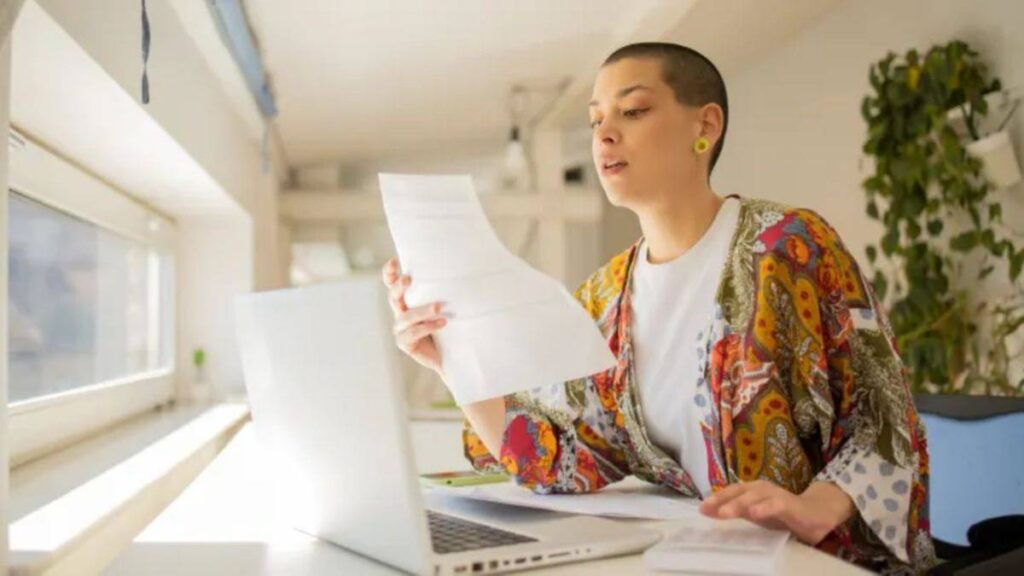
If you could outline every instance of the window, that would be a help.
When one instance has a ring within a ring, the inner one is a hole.
[[[8,286],[6,327],[8,338],[8,442],[12,467],[60,447],[88,434],[172,400],[175,392],[174,346],[175,332],[174,272],[176,233],[174,222],[28,138],[19,138],[9,157],[10,187],[8,193]]]
[[[9,402],[17,402],[168,367],[170,362],[169,327],[171,258],[140,242],[122,236],[18,194],[11,194],[9,205],[9,276],[8,299],[9,321]]]

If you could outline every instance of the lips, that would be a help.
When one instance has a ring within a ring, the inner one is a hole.
[[[628,162],[620,159],[610,158],[604,158],[601,162],[601,170],[602,174],[611,175],[618,174],[628,166]]]

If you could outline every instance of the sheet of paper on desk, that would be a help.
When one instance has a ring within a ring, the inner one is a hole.
[[[790,535],[788,531],[766,529],[745,521],[733,520],[703,527],[685,526],[673,532],[660,542],[647,550],[643,556],[645,568],[650,571],[684,571],[688,573],[709,573],[756,576],[767,576],[777,573],[782,550]]]
[[[437,301],[444,302],[448,323],[435,336],[450,390],[459,405],[571,380],[607,370],[616,362],[595,323],[559,282],[539,272],[505,248],[489,224],[469,176],[418,176],[379,174],[386,217],[403,273],[413,278],[405,299],[410,307]]]
[[[621,486],[613,485],[596,492],[583,494],[555,494],[539,495],[512,483],[459,488],[438,487],[431,489],[451,496],[561,512],[611,517],[667,520],[686,519],[706,521],[709,525],[712,521],[699,513],[697,500],[671,494],[667,489],[652,485],[629,485]]]

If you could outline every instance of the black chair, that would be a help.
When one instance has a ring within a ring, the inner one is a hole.
[[[931,529],[938,557],[945,561],[929,573],[937,575],[958,574],[1024,574],[1024,398],[953,395],[923,395],[915,395],[915,403],[927,427],[931,471],[929,488]]]

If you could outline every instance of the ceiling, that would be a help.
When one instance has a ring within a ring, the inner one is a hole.
[[[453,150],[500,148],[511,124],[509,91],[513,84],[552,85],[562,80],[572,81],[548,117],[558,117],[561,125],[584,126],[592,73],[611,49],[629,42],[664,39],[693,46],[710,55],[727,77],[777,48],[837,4],[839,0],[525,0],[510,2],[467,0],[294,0],[245,0],[245,9],[264,57],[280,112],[276,127],[289,162],[295,168],[331,161],[357,161],[385,156],[434,153],[440,145]],[[545,93],[529,102],[530,113],[542,109],[548,97]]]
[[[508,136],[510,124],[510,87],[515,81],[547,86],[574,75],[599,52],[605,52],[609,37],[657,5],[679,0],[518,0],[514,2],[483,2],[472,0],[389,1],[277,0],[246,0],[246,10],[264,56],[280,111],[277,126],[289,161],[296,167],[334,159],[357,159],[408,152],[432,151],[439,143],[461,147],[499,143]]]

